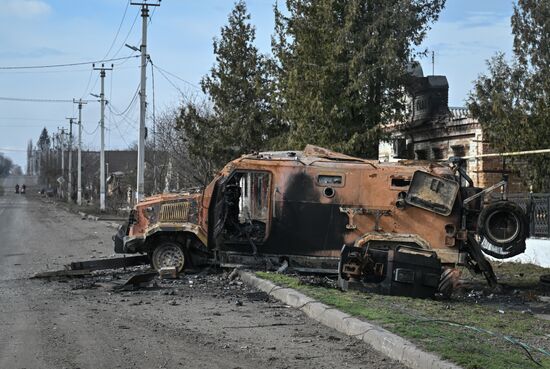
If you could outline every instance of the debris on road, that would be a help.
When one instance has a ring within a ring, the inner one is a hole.
[[[84,261],[80,262],[72,262],[68,267],[69,270],[93,270],[112,269],[123,268],[140,265],[149,264],[149,258],[145,255],[139,255],[141,256],[122,257],[106,259]]]
[[[164,267],[159,269],[159,277],[162,279],[175,279],[179,276],[175,267]]]
[[[87,270],[83,269],[81,270],[60,270],[44,272],[37,273],[30,278],[33,279],[42,278],[63,277],[76,277],[87,276],[91,275],[91,270]]]
[[[141,255],[142,256],[121,257],[117,258],[93,260],[78,262],[73,262],[65,266],[65,269],[38,273],[31,277],[32,278],[72,277],[80,277],[90,275],[93,271],[111,269],[126,268],[141,265],[148,264],[149,260],[147,256]]]
[[[123,286],[144,287],[150,282],[157,276],[157,273],[153,272],[144,272],[146,273],[142,273],[134,274],[123,283]]]

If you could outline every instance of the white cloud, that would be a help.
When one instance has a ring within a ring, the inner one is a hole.
[[[5,17],[32,18],[48,15],[52,10],[49,4],[41,0],[0,0],[0,6],[2,9],[1,15]]]

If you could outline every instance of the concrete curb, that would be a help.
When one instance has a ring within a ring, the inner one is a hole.
[[[250,272],[240,271],[240,277],[246,283],[265,292],[288,305],[302,311],[309,317],[325,325],[349,336],[355,337],[369,344],[376,350],[391,358],[396,360],[413,369],[463,369],[455,364],[443,360],[434,354],[423,351],[407,340],[380,327],[358,319],[350,315],[328,306],[305,295],[291,288],[278,286],[271,282],[257,277]]]
[[[118,230],[118,229],[120,225],[119,223],[111,222],[106,222],[104,221],[107,227],[117,230]]]
[[[63,209],[69,213],[71,213],[76,214],[80,216],[82,220],[99,221],[100,221],[104,222],[107,227],[118,230],[118,228],[120,224],[116,222],[114,222],[110,220],[101,220],[99,216],[88,214],[82,211],[76,211],[65,206],[63,206]],[[48,204],[52,204],[57,207],[60,203],[54,200],[42,199],[41,197],[41,201]]]

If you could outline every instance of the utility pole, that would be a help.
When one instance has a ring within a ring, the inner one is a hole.
[[[64,174],[65,167],[64,156],[65,130],[64,128],[58,128],[59,132],[59,135],[58,142],[60,146],[61,154],[61,177],[65,178],[64,177],[65,172]]]
[[[72,189],[72,128],[73,122],[76,118],[70,117],[72,118],[65,118],[69,120],[70,127],[69,132],[68,154],[68,190],[67,199],[69,203],[71,201]]]
[[[150,6],[160,6],[160,0],[158,3],[138,2],[131,2],[131,5],[137,5],[141,6],[142,26],[142,42],[140,47],[141,55],[141,72],[140,95],[140,120],[138,146],[137,179],[136,198],[136,202],[138,202],[144,197],[144,181],[145,147],[145,129],[146,107],[146,69],[148,56],[147,53],[147,29]]]
[[[100,126],[101,133],[100,156],[100,210],[103,211],[105,210],[105,164],[104,141],[104,122],[105,106],[104,85],[105,71],[114,69],[112,64],[110,68],[105,68],[103,63],[102,66],[97,68],[93,65],[94,70],[99,70],[100,72],[101,85],[100,100],[101,109]]]
[[[64,138],[65,132],[64,128],[61,128],[60,131],[58,141],[60,143],[61,153],[61,177],[64,181],[65,162],[64,161]],[[63,181],[60,185],[61,191],[60,195],[61,199],[63,196],[64,184]]]
[[[82,204],[82,180],[81,176],[82,166],[81,150],[82,144],[82,105],[88,103],[80,98],[77,102],[74,98],[72,103],[77,103],[79,112],[78,119],[78,124],[79,128],[78,135],[78,158],[77,163],[78,167],[77,172],[77,203],[80,207]]]

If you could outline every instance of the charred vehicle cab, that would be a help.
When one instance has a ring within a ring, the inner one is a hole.
[[[524,251],[527,234],[526,216],[518,206],[506,200],[506,180],[486,190],[473,187],[458,159],[448,164],[414,161],[394,163],[384,163],[347,156],[308,144],[302,152],[271,152],[246,155],[229,163],[203,191],[151,196],[136,205],[128,220],[113,238],[116,253],[143,253],[149,255],[153,268],[175,266],[178,271],[212,262],[223,266],[238,265],[276,269],[282,266],[296,271],[338,273],[340,285],[345,289],[350,281],[377,286],[380,292],[416,296],[429,296],[438,290],[444,293],[451,290],[455,275],[453,267],[466,264],[473,272],[484,274],[490,284],[496,284],[495,276],[483,252],[499,258],[510,257]],[[499,188],[503,194],[502,200],[486,205],[484,199],[486,194]]]

